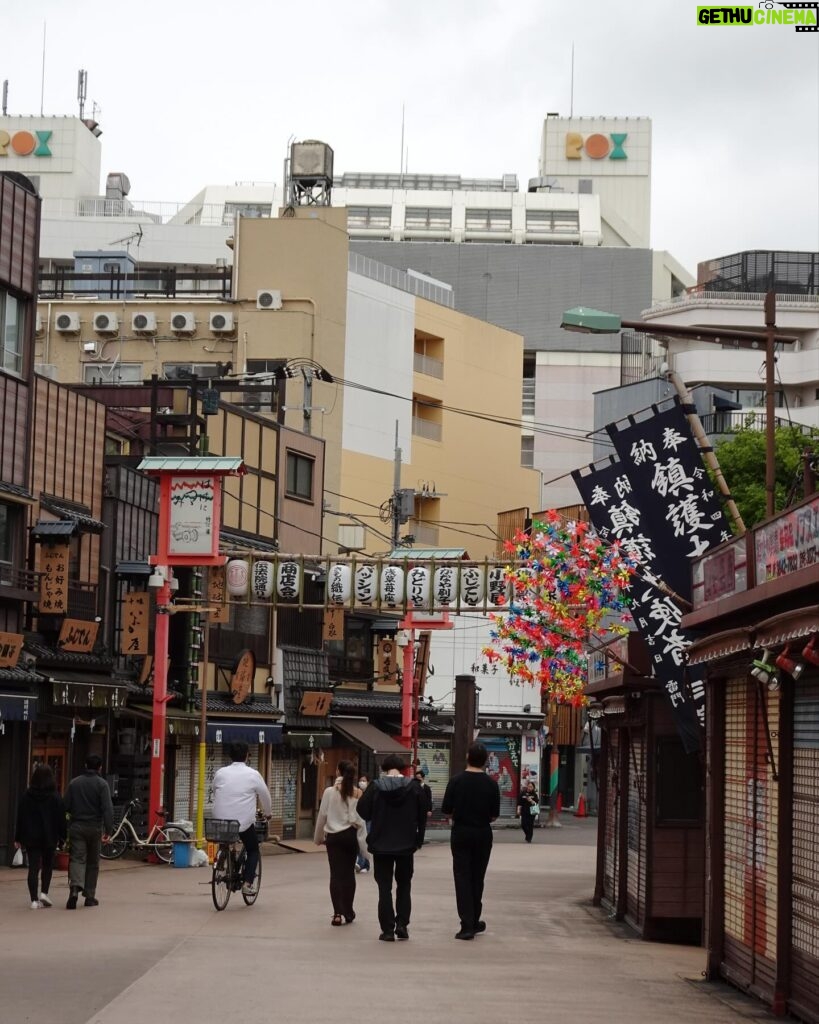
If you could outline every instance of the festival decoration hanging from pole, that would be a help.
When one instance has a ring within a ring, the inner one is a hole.
[[[549,701],[579,706],[585,703],[584,691],[587,681],[587,656],[590,641],[603,644],[609,636],[628,633],[628,589],[638,563],[617,543],[604,543],[585,522],[565,521],[555,510],[544,513],[543,521],[533,521],[530,532],[519,532],[503,548],[516,561],[505,570],[511,593],[508,610],[493,614],[492,645],[483,650],[488,660],[503,662],[513,682],[536,684]]]

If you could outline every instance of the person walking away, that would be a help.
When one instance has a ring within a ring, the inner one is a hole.
[[[370,861],[365,852],[359,851],[356,861],[356,871],[360,873],[368,873],[370,870]],[[369,784],[369,776],[363,772],[359,778],[358,785],[359,790],[363,793]],[[369,831],[369,827],[367,827],[367,832]]]
[[[427,821],[431,818],[433,806],[433,799],[431,789],[425,780],[425,774],[423,770],[419,768],[415,773],[415,778],[421,788],[424,797]]]
[[[411,881],[414,869],[414,852],[423,846],[426,824],[426,807],[421,790],[413,778],[404,777],[405,763],[399,754],[389,754],[382,761],[382,775],[366,789],[358,804],[358,814],[371,824],[367,844],[373,856],[374,876],[379,890],[378,915],[381,932],[378,938],[383,941],[406,940],[411,916]],[[395,900],[393,904],[393,880],[395,884]]]
[[[466,770],[452,777],[446,788],[441,810],[452,822],[450,842],[457,909],[461,924],[455,939],[470,940],[486,930],[486,924],[481,918],[484,880],[491,854],[493,840],[491,824],[500,813],[500,791],[497,783],[483,771],[487,761],[487,750],[481,743],[474,743],[468,748]]]
[[[330,893],[333,910],[331,925],[340,926],[344,920],[349,924],[355,919],[354,902],[356,887],[355,870],[356,858],[364,844],[365,826],[356,809],[361,790],[355,786],[355,766],[351,761],[343,760],[338,763],[338,776],[333,785],[328,787],[323,794],[316,822],[314,840],[316,844],[326,846],[330,875]]]
[[[114,829],[112,800],[108,785],[101,775],[102,759],[93,753],[86,758],[85,771],[70,782],[65,794],[64,801],[69,820],[68,838],[69,842],[69,896],[65,908],[71,910],[76,908],[79,895],[83,893],[85,907],[95,907],[99,905],[96,895],[99,868],[101,844]]]
[[[29,787],[21,799],[18,809],[14,842],[15,848],[25,848],[28,860],[28,885],[32,909],[49,908],[53,906],[49,891],[53,870],[54,853],[58,845],[65,842],[67,831],[65,803],[56,791],[56,783],[52,769],[47,765],[38,763],[33,770]]]
[[[516,813],[520,820],[526,843],[532,843],[533,834],[536,818],[539,812],[539,797],[534,785],[530,780],[521,791],[517,803]]]
[[[255,879],[260,853],[259,841],[255,826],[258,807],[267,820],[272,816],[272,802],[269,790],[259,772],[247,764],[249,748],[245,741],[235,741],[230,746],[231,764],[224,766],[215,773],[213,784],[213,817],[225,820],[236,820],[239,824],[239,835],[244,845],[246,853],[242,891],[243,895],[253,895],[255,891]]]

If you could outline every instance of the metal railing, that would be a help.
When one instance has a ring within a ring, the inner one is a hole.
[[[706,435],[713,440],[745,430],[752,430],[763,432],[766,426],[766,415],[765,411],[746,410],[726,410],[714,413],[706,414],[700,417]],[[819,428],[791,421],[781,416],[775,416],[775,428],[790,428],[797,431],[804,437],[813,438],[819,437]]]
[[[442,360],[416,352],[414,355],[414,371],[440,379],[444,378],[444,369]]]
[[[419,437],[440,442],[442,438],[442,429],[441,425],[432,421],[413,416],[412,421],[412,434]]]
[[[0,561],[0,587],[36,594],[39,588],[40,573],[16,567],[13,562],[5,561]]]
[[[70,268],[63,268],[39,274],[39,299],[110,299],[119,300],[142,297],[157,297],[170,298],[189,297],[230,298],[232,282],[232,267],[198,271],[187,270],[179,272],[175,267],[148,270],[136,269],[130,273],[107,273],[95,271],[80,273]]]
[[[383,264],[354,252],[350,252],[348,259],[348,271],[372,279],[444,306],[454,309],[454,293],[452,289],[438,285]]]
[[[763,309],[765,297],[764,293],[700,290],[696,286],[671,299],[658,302],[642,313],[643,317],[666,311],[677,310],[693,306],[704,306],[729,307],[741,303],[756,305]],[[776,298],[777,310],[802,308],[813,309],[819,308],[819,295],[811,294],[777,294]],[[661,330],[662,324],[657,324],[657,329]]]
[[[522,383],[522,416],[535,416],[536,381],[534,377],[524,377]]]
[[[43,200],[42,220],[107,219],[115,218],[135,223],[164,225],[169,224],[180,224],[219,227],[233,227],[235,214],[247,215],[241,207],[252,207],[260,212],[253,215],[273,217],[280,197],[278,192],[269,204],[259,199],[244,201],[240,198],[229,199],[222,203],[173,202],[157,201],[140,202],[127,199],[111,199],[104,197],[74,198],[47,198]]]

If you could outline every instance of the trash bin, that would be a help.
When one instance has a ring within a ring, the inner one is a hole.
[[[173,843],[173,866],[176,868],[186,868],[191,866],[191,857],[192,843],[189,841],[177,841]]]

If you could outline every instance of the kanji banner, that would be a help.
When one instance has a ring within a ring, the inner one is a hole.
[[[143,591],[132,591],[124,595],[122,602],[120,642],[120,653],[124,655],[147,655],[149,648],[149,624],[148,620],[150,601],[149,595]]]
[[[41,614],[66,614],[68,598],[68,578],[69,544],[55,544],[42,547],[40,553],[40,583],[39,610]]]
[[[608,464],[588,467],[587,471],[575,471],[572,475],[589,513],[592,524],[602,539],[609,542],[619,540],[626,549],[634,551],[640,559],[639,575],[631,584],[632,617],[650,652],[654,674],[663,687],[670,702],[676,728],[686,751],[690,753],[699,751],[705,720],[705,693],[702,679],[694,672],[686,679],[685,648],[690,644],[692,637],[680,627],[682,608],[652,582],[663,575],[658,571],[656,549],[661,547],[661,538],[654,540],[654,531],[646,532],[649,524],[641,509],[633,483],[622,465],[613,458]],[[628,514],[623,513],[623,504],[628,504]]]

